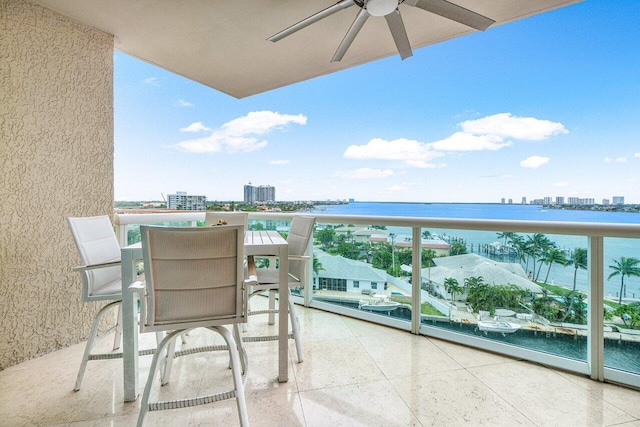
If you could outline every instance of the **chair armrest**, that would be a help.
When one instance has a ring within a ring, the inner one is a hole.
[[[255,263],[254,257],[252,256],[248,256],[247,259],[247,264],[248,272],[250,277],[257,277],[257,273]]]
[[[128,291],[135,293],[139,293],[143,294],[144,293],[146,289],[146,284],[143,282],[137,281],[133,283],[128,287]]]
[[[73,271],[78,272],[85,271],[102,268],[116,266],[120,266],[122,261],[118,260],[113,260],[115,261],[111,261],[103,263],[87,265],[79,266],[73,268]]]
[[[310,256],[300,255],[290,255],[288,256],[289,260],[299,260],[306,261],[311,259]]]

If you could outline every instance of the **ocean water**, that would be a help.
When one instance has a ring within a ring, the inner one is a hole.
[[[321,214],[392,216],[477,219],[590,222],[609,223],[640,223],[640,213],[634,213],[547,209],[537,205],[505,204],[468,204],[356,202],[351,204],[320,206],[312,212]],[[607,280],[611,270],[607,267],[622,256],[640,258],[640,239],[606,238],[604,244],[605,273],[604,290],[606,296],[617,297],[620,290],[620,275]],[[469,248],[473,245],[474,252],[484,256],[488,255],[477,251],[479,246],[503,241],[497,237],[497,232],[428,229],[432,233],[463,239]],[[573,284],[574,268],[555,264],[551,268],[547,282],[571,288]],[[570,250],[578,247],[587,248],[587,238],[579,236],[555,235],[547,235],[559,248]],[[640,277],[625,277],[628,298],[640,298]],[[588,291],[587,270],[577,270],[576,286],[579,290]],[[396,234],[412,234],[408,228],[388,227]],[[544,265],[538,278],[543,281],[548,267]],[[529,270],[533,269],[530,263]]]

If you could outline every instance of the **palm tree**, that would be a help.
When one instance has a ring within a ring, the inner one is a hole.
[[[451,294],[451,298],[453,302],[455,299],[455,295],[461,292],[463,290],[462,289],[457,280],[454,278],[448,277],[450,278],[445,278],[444,283],[445,290],[450,294]]]
[[[578,269],[587,269],[587,248],[576,248],[572,254],[566,265],[573,265],[574,269],[573,286],[571,293],[569,295],[570,302],[567,310],[563,319],[563,321],[569,316],[572,310],[574,302],[574,295],[576,290],[576,286],[577,274]]]
[[[614,271],[608,276],[608,280],[615,276],[620,275],[621,277],[621,286],[619,296],[619,304],[623,303],[622,302],[623,294],[626,299],[626,287],[624,283],[624,279],[625,275],[629,276],[633,276],[640,277],[640,267],[636,266],[640,263],[640,260],[635,258],[629,257],[621,257],[620,260],[614,260],[614,265],[608,266]]]
[[[542,255],[541,261],[549,266],[545,278],[544,282],[546,285],[551,268],[554,262],[561,265],[566,265],[567,261],[563,252],[555,247],[551,247]]]
[[[423,230],[421,235],[423,239],[431,239],[432,237],[432,235],[429,230]]]
[[[508,240],[510,243],[512,240],[516,235],[516,233],[512,232],[500,232],[502,233],[497,233],[497,238],[499,239],[503,239],[502,257],[504,258],[505,252],[509,252],[506,249],[507,244]]]
[[[536,233],[527,237],[526,246],[526,253],[533,259],[533,264],[532,277],[537,280],[543,263],[537,264],[537,260],[540,261],[539,257],[547,250],[551,247],[555,246],[555,243],[551,242],[544,234]],[[528,260],[527,262],[527,268],[528,266]]]
[[[312,267],[313,271],[316,275],[318,275],[320,271],[324,271],[325,270],[322,265],[322,264],[316,256],[314,254],[313,259],[313,263]]]

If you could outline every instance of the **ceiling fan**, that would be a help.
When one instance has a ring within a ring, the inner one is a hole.
[[[402,59],[412,56],[412,51],[398,6],[402,4],[419,8],[482,31],[492,25],[496,21],[445,0],[342,0],[337,3],[271,36],[267,40],[276,42],[304,28],[346,8],[356,5],[361,8],[354,21],[336,51],[331,62],[340,61],[365,23],[369,16],[384,16],[388,25],[399,53]]]

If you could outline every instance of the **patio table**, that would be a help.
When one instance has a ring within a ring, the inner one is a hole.
[[[121,248],[122,284],[123,288],[122,313],[123,365],[124,387],[124,402],[136,401],[139,391],[138,348],[138,317],[136,299],[138,295],[128,290],[129,285],[136,280],[136,263],[142,259],[142,250],[141,243],[137,243]],[[246,256],[274,256],[279,257],[279,281],[284,290],[279,293],[279,324],[278,351],[279,363],[278,378],[279,382],[288,382],[288,300],[289,296],[287,291],[289,263],[288,256],[288,242],[276,231],[246,231],[244,240]]]

